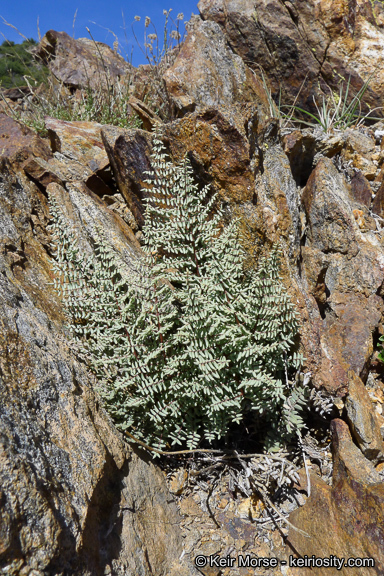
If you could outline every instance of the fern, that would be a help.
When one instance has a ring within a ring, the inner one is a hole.
[[[290,353],[298,330],[297,319],[285,289],[279,278],[279,249],[275,246],[268,258],[262,259],[257,270],[243,271],[245,255],[238,240],[238,223],[234,221],[223,229],[223,212],[219,209],[213,214],[218,198],[210,197],[208,188],[200,189],[193,183],[192,170],[187,160],[175,167],[166,156],[160,140],[155,139],[152,160],[153,170],[147,183],[150,193],[146,208],[146,224],[144,228],[144,257],[133,268],[128,266],[106,241],[101,230],[97,231],[94,257],[86,258],[80,254],[75,238],[53,198],[51,198],[52,231],[55,237],[57,285],[63,293],[74,341],[96,375],[105,405],[118,427],[159,448],[180,444],[195,449],[203,440],[209,443],[224,436],[232,424],[241,422],[246,413],[253,412],[254,418],[268,422],[270,432],[265,441],[270,449],[303,427],[300,411],[304,398],[303,392],[288,382],[288,371],[300,367],[301,357]]]

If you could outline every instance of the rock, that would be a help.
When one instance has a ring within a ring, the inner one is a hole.
[[[94,122],[71,122],[45,117],[45,125],[50,139],[52,152],[58,152],[67,158],[86,167],[97,176],[107,180],[109,175],[107,175],[110,162],[102,141],[101,132],[102,125]]]
[[[100,126],[92,123],[74,123],[47,119],[47,126],[51,132],[54,155],[46,142],[25,126],[8,117],[4,114],[0,114],[0,125],[4,143],[2,149],[2,157],[7,158],[14,167],[21,166],[31,179],[45,187],[53,181],[60,184],[70,181],[84,181],[89,188],[100,195],[111,194],[111,190],[105,182],[110,180],[109,161],[102,143],[100,133]]]
[[[365,485],[381,483],[381,479],[380,475],[370,460],[363,456],[361,452],[353,441],[348,425],[343,421],[339,419],[335,419],[332,423],[331,428],[332,432],[333,466],[333,487],[345,477]],[[351,383],[351,397],[356,392]],[[362,387],[362,382],[359,390],[361,393]],[[354,436],[357,439],[356,430]]]
[[[63,184],[70,182],[84,182],[86,186],[99,196],[111,194],[114,193],[107,184],[87,167],[68,158],[60,153],[56,152],[53,158],[47,161],[40,158],[33,158],[24,163],[23,167],[27,175],[34,181],[45,187],[52,182]]]
[[[333,158],[340,153],[343,147],[343,138],[341,134],[331,135],[324,132],[321,128],[313,129],[307,129],[301,130],[290,130],[284,135],[282,139],[284,151],[287,155],[289,159],[293,176],[297,184],[301,186],[305,186],[314,166],[321,157]]]
[[[372,212],[382,218],[384,218],[384,182],[382,182],[378,190],[372,203]]]
[[[307,237],[303,251],[303,265],[311,292],[317,300],[323,319],[322,333],[323,365],[317,376],[327,390],[327,381],[340,384],[346,391],[348,387],[348,365],[365,380],[373,348],[373,333],[380,320],[383,305],[381,297],[377,295],[383,280],[383,269],[384,257],[381,246],[373,235],[367,234],[362,236],[355,218],[347,184],[329,159],[320,160],[310,177],[302,196],[302,201],[307,215],[308,225]],[[329,378],[330,362],[335,371],[335,377]]]
[[[345,183],[330,160],[324,158],[319,161],[308,181],[302,196],[303,205],[306,212],[309,226],[308,235],[311,245],[326,253],[333,252],[352,255],[356,255],[358,251],[357,227],[347,199],[348,193]]]
[[[181,116],[190,111],[201,111],[207,108],[213,108],[217,111],[242,133],[258,130],[264,123],[265,117],[270,115],[267,98],[261,82],[242,60],[228,48],[225,37],[219,25],[213,22],[203,22],[197,17],[192,17],[188,26],[188,35],[173,65],[168,69],[164,75],[167,90]]]
[[[31,130],[24,125],[16,121],[3,113],[0,113],[0,141],[1,159],[6,159],[15,166],[20,166],[31,158],[38,157],[48,160],[53,157],[50,149],[46,142],[44,141]]]
[[[144,216],[145,207],[141,201],[148,195],[147,191],[143,188],[144,182],[148,177],[147,173],[150,169],[150,157],[152,145],[152,136],[148,132],[141,130],[130,130],[109,126],[104,126],[101,131],[102,136],[106,151],[109,157],[120,192],[123,196],[136,221],[141,228],[144,223]]]
[[[49,30],[42,39],[37,47],[36,54],[49,68],[56,78],[67,86],[74,88],[90,88],[97,91],[106,90],[123,76],[132,73],[132,66],[107,45],[87,38],[75,39],[71,37],[66,33]]]
[[[153,463],[127,446],[103,410],[94,389],[94,379],[72,352],[64,326],[65,320],[60,300],[53,290],[49,242],[42,243],[42,238],[47,238],[48,209],[46,199],[37,186],[28,180],[22,171],[15,172],[3,158],[0,173],[0,324],[0,439],[0,493],[2,512],[0,519],[0,570],[14,576],[43,573],[96,575],[111,572],[149,575],[194,574],[193,569],[179,563],[183,543],[177,527],[179,517],[175,504],[171,502],[163,476]],[[97,221],[103,224],[118,248],[131,257],[137,248],[128,227],[105,208],[100,200],[78,184],[68,193],[57,184],[50,184],[63,199],[62,208],[78,212],[77,221],[85,238]]]
[[[143,125],[143,129],[148,131],[152,131],[157,125],[162,123],[158,116],[151,107],[146,104],[137,98],[132,97],[129,99],[129,103],[132,108],[137,114],[141,120]]]
[[[188,478],[188,473],[185,468],[181,468],[173,474],[168,484],[170,492],[173,494],[179,495],[182,493],[186,486]]]
[[[343,136],[344,142],[343,150],[341,156],[345,163],[350,162],[354,168],[360,171],[368,181],[374,180],[378,169],[377,164],[372,160],[375,150],[375,140],[369,136],[357,130],[346,130]]]
[[[50,139],[53,157],[46,160],[42,158],[32,158],[24,163],[23,168],[30,177],[45,187],[52,182],[62,184],[75,181],[83,181],[87,187],[99,196],[114,194],[108,184],[113,186],[110,165],[101,137],[101,124],[89,122],[69,122],[46,117],[45,123]]]
[[[378,473],[370,462],[366,460],[352,440],[346,424],[340,420],[332,421],[334,470],[332,487],[327,486],[320,478],[311,475],[311,494],[304,506],[294,511],[289,518],[290,522],[309,534],[310,539],[291,529],[289,530],[288,541],[296,556],[323,558],[330,558],[332,554],[339,559],[358,558],[373,558],[375,563],[374,568],[353,568],[353,572],[359,576],[368,576],[373,573],[380,574],[384,568],[383,542],[384,530],[383,506],[384,502],[384,486]],[[352,569],[344,567],[340,570],[328,567],[308,568],[292,568],[292,576],[321,576],[341,574],[349,575]],[[301,483],[305,486],[305,474]]]
[[[317,37],[316,54],[303,41],[294,20],[286,6],[276,1],[269,2],[267,5],[261,2],[254,3],[249,0],[240,0],[233,2],[222,0],[211,2],[207,0],[201,0],[198,5],[199,10],[204,20],[218,22],[223,29],[233,51],[238,55],[250,66],[256,70],[260,65],[266,73],[272,84],[273,93],[278,93],[280,82],[290,94],[297,93],[301,85],[306,77],[302,100],[309,100],[316,73],[319,67],[316,57],[320,57],[325,50],[325,39],[320,33]],[[308,13],[304,6],[300,6],[299,12],[304,11]],[[289,98],[289,102],[293,102],[293,98]]]
[[[348,387],[348,394],[345,403],[347,414],[347,421],[349,422],[352,434],[357,444],[366,458],[376,463],[379,460],[384,460],[384,446],[379,425],[377,421],[369,395],[363,383],[353,370],[349,370],[348,375],[349,380]]]
[[[232,49],[247,65],[256,70],[261,66],[270,80],[273,94],[277,97],[281,88],[283,103],[311,109],[314,114],[313,96],[321,106],[323,94],[329,96],[331,90],[338,94],[340,90],[339,79],[344,78],[344,93],[348,80],[354,95],[360,90],[365,81],[369,79],[369,86],[362,100],[368,104],[363,109],[364,114],[371,108],[380,107],[384,88],[382,41],[382,5],[354,4],[339,2],[330,4],[329,0],[289,2],[280,3],[276,0],[267,2],[246,0],[200,0],[198,5],[202,18],[207,22],[215,22],[221,27]]]
[[[359,170],[353,177],[351,181],[351,194],[353,199],[357,202],[369,208],[371,204],[372,196],[372,190],[367,179],[363,175]]]
[[[383,304],[381,298],[375,294],[366,299],[364,296],[346,292],[331,292],[331,296],[327,296],[325,317],[323,324],[323,337],[325,346],[324,350],[333,349],[337,355],[341,364],[348,365],[364,380],[366,380],[373,349],[373,333],[380,322]],[[344,278],[340,270],[340,281]],[[344,378],[343,385],[349,385]],[[328,278],[328,270],[325,279],[326,283]]]
[[[2,97],[6,98],[12,101],[23,100],[26,96],[30,96],[31,95],[31,91],[29,87],[27,86],[17,86],[19,87],[14,87],[6,89],[1,89],[1,93]]]
[[[215,109],[208,109],[201,112],[196,112],[185,117],[167,124],[162,127],[161,133],[169,147],[173,159],[177,162],[188,156],[194,169],[197,178],[202,183],[210,183],[215,191],[218,191],[224,200],[235,203],[252,201],[254,193],[254,179],[250,164],[251,160],[250,146],[248,140]]]
[[[106,207],[103,201],[90,190],[82,182],[74,182],[67,185],[67,190],[61,186],[53,183],[47,187],[47,192],[54,196],[72,229],[75,233],[82,251],[90,254],[96,237],[97,228],[103,229],[107,240],[123,257],[124,261],[128,263],[136,259],[140,252],[140,247],[130,227],[114,212]]]

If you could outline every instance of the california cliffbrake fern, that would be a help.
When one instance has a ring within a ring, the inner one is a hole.
[[[225,435],[231,424],[242,420],[246,412],[252,411],[256,418],[268,422],[267,447],[271,448],[276,439],[286,438],[304,426],[299,411],[304,401],[303,393],[288,382],[287,371],[300,365],[300,356],[291,352],[298,325],[295,313],[279,276],[279,249],[274,247],[268,258],[261,259],[257,270],[243,272],[244,253],[239,242],[237,221],[233,221],[224,228],[222,209],[214,210],[218,198],[210,198],[207,187],[200,190],[193,182],[192,170],[187,160],[176,167],[167,157],[160,140],[155,138],[152,159],[153,171],[149,178],[150,198],[147,203],[144,233],[144,257],[136,263],[135,269],[127,265],[106,241],[100,229],[97,234],[94,257],[85,257],[80,253],[75,236],[54,199],[50,198],[53,234],[56,248],[56,285],[63,293],[74,341],[96,375],[105,406],[118,427],[159,448],[182,443],[192,450],[203,440],[210,442]]]

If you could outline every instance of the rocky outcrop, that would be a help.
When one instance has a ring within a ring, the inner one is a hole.
[[[250,67],[256,70],[261,66],[270,80],[275,96],[282,90],[284,104],[291,104],[295,101],[297,106],[311,108],[314,112],[313,96],[320,104],[322,92],[329,96],[330,89],[339,92],[339,79],[350,80],[351,87],[356,94],[369,79],[369,87],[366,94],[366,102],[373,108],[381,106],[384,83],[382,60],[383,32],[383,9],[381,3],[359,2],[300,1],[296,2],[271,0],[267,2],[246,0],[200,0],[198,7],[205,23],[217,23],[223,31],[233,51]]]
[[[188,155],[199,185],[209,184],[226,206],[226,215],[238,217],[250,266],[277,241],[283,250],[281,275],[300,318],[300,339],[294,344],[304,358],[305,381],[335,402],[334,410],[318,420],[320,430],[332,423],[334,472],[332,486],[322,480],[312,457],[311,493],[303,507],[307,491],[306,474],[297,488],[301,501],[286,510],[293,525],[302,528],[311,538],[291,529],[288,539],[294,554],[321,557],[374,557],[376,572],[354,569],[357,575],[383,572],[383,446],[382,435],[384,387],[376,354],[378,336],[383,333],[384,237],[384,157],[383,124],[327,133],[318,129],[283,126],[265,91],[260,63],[275,94],[282,84],[287,103],[293,101],[304,79],[298,103],[307,107],[329,87],[337,90],[334,69],[357,89],[368,79],[373,60],[380,63],[384,19],[380,3],[308,2],[199,1],[201,16],[192,18],[186,40],[162,77],[156,69],[156,84],[167,107],[166,114],[136,99],[131,103],[143,120],[145,130],[133,130],[87,122],[69,122],[46,117],[46,140],[0,113],[0,285],[1,327],[0,346],[1,426],[0,477],[0,571],[9,574],[128,574],[188,576],[197,572],[185,559],[199,550],[203,554],[240,554],[248,549],[268,557],[275,549],[283,560],[289,551],[273,536],[271,547],[255,544],[252,522],[257,513],[254,501],[235,503],[218,489],[210,492],[218,514],[213,523],[208,498],[201,500],[208,527],[202,525],[196,494],[182,500],[184,544],[179,530],[180,516],[160,470],[145,454],[128,447],[99,403],[94,381],[69,343],[62,303],[52,287],[51,251],[47,194],[56,198],[84,253],[92,253],[97,227],[102,227],[109,241],[129,265],[140,256],[139,240],[145,217],[146,181],[155,126],[175,162]],[[105,45],[50,31],[44,38],[38,51],[70,91],[126,78],[133,69]],[[148,94],[154,71],[147,67],[136,74],[132,93]],[[380,69],[367,90],[366,102],[374,107],[384,94]],[[181,470],[182,483],[172,482],[172,494],[182,496],[186,473]],[[329,570],[316,569],[306,574],[332,574]],[[375,39],[369,56],[366,38]],[[100,70],[100,54],[108,72]]]
[[[145,181],[148,177],[147,173],[150,169],[150,156],[152,145],[152,135],[146,131],[140,130],[128,130],[115,127],[109,126],[102,129],[102,138],[112,166],[119,189],[125,200],[136,221],[140,227],[144,224],[144,216],[145,206],[142,200],[147,197],[148,193],[144,186]]]
[[[324,158],[320,160],[310,177],[302,195],[302,201],[307,220],[307,226],[302,254],[302,264],[308,284],[309,291],[315,299],[323,318],[322,341],[324,364],[321,377],[323,386],[327,387],[331,381],[337,386],[347,388],[347,374],[345,370],[348,363],[361,377],[366,378],[368,366],[373,350],[372,335],[380,320],[382,312],[382,299],[379,294],[383,280],[383,254],[381,245],[374,231],[366,230],[362,231],[356,219],[347,181],[330,160]],[[334,370],[335,378],[328,377]]]

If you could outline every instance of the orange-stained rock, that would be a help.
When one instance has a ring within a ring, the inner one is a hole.
[[[167,124],[162,127],[161,133],[169,144],[170,151],[174,160],[179,161],[188,156],[197,176],[202,182],[209,181],[225,200],[236,203],[252,201],[254,193],[254,179],[250,164],[250,146],[248,141],[221,113],[214,109],[208,109],[201,112],[196,112],[185,117]]]
[[[3,113],[0,113],[0,156],[2,160],[6,159],[15,166],[19,166],[31,158],[36,157],[40,157],[47,160],[53,156],[48,144],[29,128],[13,119]]]
[[[384,255],[382,247],[373,234],[368,233],[362,236],[353,211],[353,204],[347,184],[330,160],[325,158],[320,160],[308,181],[302,197],[308,223],[305,246],[302,250],[303,258],[303,269],[309,283],[308,286],[318,303],[323,319],[321,330],[322,354],[321,367],[316,377],[323,386],[346,391],[348,387],[348,366],[354,369],[356,373],[365,379],[373,349],[373,333],[379,323],[383,309],[383,302],[378,294],[384,279]]]
[[[92,122],[72,122],[46,117],[45,124],[49,135],[54,158],[47,162],[41,159],[36,159],[24,167],[30,176],[45,186],[51,181],[61,183],[76,181],[83,181],[87,187],[99,196],[109,195],[113,193],[110,187],[112,176],[109,159],[104,147],[101,136],[102,125]]]
[[[95,122],[75,121],[71,122],[48,117],[45,117],[45,125],[50,139],[52,152],[58,152],[68,158],[86,167],[97,175],[101,175],[105,172],[109,165],[109,159],[105,150],[101,135],[101,131],[102,125]]]
[[[294,511],[289,518],[292,523],[309,534],[308,538],[290,528],[287,542],[292,548],[292,554],[296,557],[305,557],[328,558],[332,555],[340,559],[373,557],[375,564],[374,568],[353,568],[353,574],[360,576],[369,576],[382,573],[384,569],[384,486],[378,473],[373,466],[362,454],[353,442],[346,423],[341,420],[332,421],[334,471],[332,488],[317,477],[311,474],[311,494],[303,507]],[[352,569],[344,567],[339,571],[336,567],[310,568],[292,568],[292,576],[316,576],[337,575],[350,576]],[[302,485],[306,485],[305,474],[302,474]]]
[[[384,460],[384,446],[378,422],[368,393],[363,383],[353,370],[348,371],[348,394],[345,402],[347,417],[353,437],[363,454],[370,460],[375,462]]]

